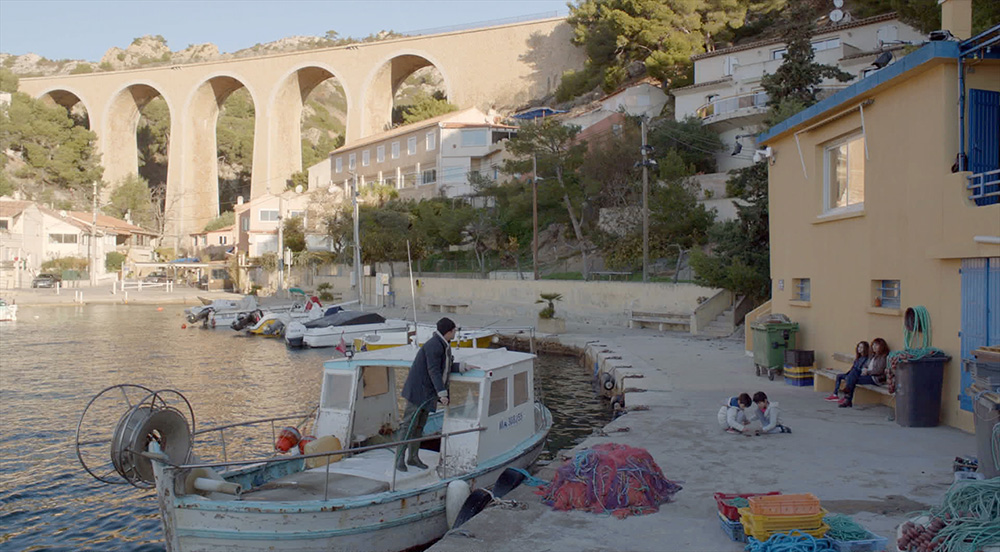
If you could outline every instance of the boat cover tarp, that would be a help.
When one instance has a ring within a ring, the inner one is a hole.
[[[352,311],[341,311],[336,313],[330,314],[318,319],[304,323],[305,328],[318,328],[332,326],[346,326],[366,324],[374,324],[383,323],[387,320],[382,316],[374,312]]]
[[[542,496],[542,501],[557,510],[581,510],[596,513],[609,513],[621,519],[634,514],[646,514],[658,511],[659,505],[669,501],[682,487],[676,482],[666,479],[659,467],[645,449],[610,443],[579,451],[572,459],[568,459],[557,471],[556,476],[550,484],[535,492]]]

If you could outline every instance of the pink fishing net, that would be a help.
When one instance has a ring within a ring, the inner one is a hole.
[[[646,450],[618,444],[601,444],[579,452],[559,468],[553,481],[535,493],[543,496],[542,501],[557,510],[582,510],[597,513],[609,513],[621,519],[633,514],[645,514],[657,511],[660,504],[667,502],[682,488],[678,483],[665,478],[661,470]]]

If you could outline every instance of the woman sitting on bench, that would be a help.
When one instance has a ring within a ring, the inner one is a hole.
[[[851,374],[856,372],[859,376],[862,370],[868,364],[871,354],[870,344],[866,341],[860,341],[856,346],[856,356],[851,368],[848,372],[842,374],[838,374],[835,380],[834,388],[832,394],[824,399],[828,401],[840,401],[841,399],[838,395],[842,381],[847,380]]]
[[[845,397],[839,403],[839,407],[846,408],[852,407],[853,397],[856,386],[860,384],[881,385],[886,382],[887,374],[887,363],[889,348],[885,340],[881,338],[877,338],[872,341],[872,355],[870,360],[858,373],[853,370],[848,373],[845,386]]]

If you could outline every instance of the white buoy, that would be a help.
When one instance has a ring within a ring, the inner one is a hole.
[[[446,517],[449,530],[453,527],[460,510],[471,493],[469,484],[463,480],[454,480],[448,484],[446,496]]]

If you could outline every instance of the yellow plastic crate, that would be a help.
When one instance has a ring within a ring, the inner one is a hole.
[[[783,372],[786,376],[790,375],[799,376],[812,376],[813,371],[814,367],[810,366],[806,367],[793,367],[786,364],[783,368]]]
[[[819,499],[809,492],[804,494],[797,494],[762,496],[748,497],[750,512],[756,515],[779,516],[789,516],[814,515],[821,511]]]
[[[753,514],[749,508],[739,508],[741,522],[744,526],[745,533],[759,540],[766,540],[771,534],[779,532],[783,533],[793,530],[798,530],[818,537],[823,535],[829,527],[823,523],[823,519],[828,513],[825,509],[821,509],[819,513],[807,515],[775,515],[771,516]]]

